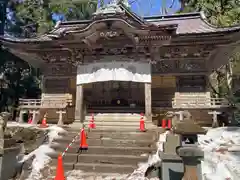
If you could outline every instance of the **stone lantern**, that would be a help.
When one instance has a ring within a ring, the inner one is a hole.
[[[201,160],[204,156],[204,152],[198,147],[198,134],[206,134],[206,130],[201,127],[192,120],[190,119],[188,120],[181,121],[177,123],[173,130],[174,133],[179,135],[180,137],[180,144],[181,145],[176,148],[176,154],[180,157],[181,157],[184,168],[184,174],[182,180],[190,180],[188,179],[195,180],[202,180]]]

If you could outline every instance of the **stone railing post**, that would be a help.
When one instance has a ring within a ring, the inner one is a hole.
[[[29,112],[32,114],[32,124],[37,124],[38,122],[38,120],[39,110],[33,110]]]
[[[24,120],[23,116],[26,111],[24,110],[20,110],[19,117],[18,123],[19,121],[19,123],[23,123],[24,121]]]
[[[59,114],[58,126],[59,125],[64,125],[63,118],[63,114],[66,114],[66,111],[64,110],[60,110],[55,113]]]
[[[201,165],[201,160],[204,156],[204,152],[197,147],[195,146],[181,146],[176,149],[177,154],[182,158],[182,159],[184,167],[184,175],[182,179],[183,180],[202,180]]]
[[[212,127],[219,127],[219,125],[217,115],[221,114],[223,112],[215,111],[212,111],[207,113],[210,114],[214,117],[213,118]]]

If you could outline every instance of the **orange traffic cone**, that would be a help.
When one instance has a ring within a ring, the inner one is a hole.
[[[43,118],[42,122],[40,126],[41,128],[45,128],[48,127],[47,120],[47,115],[45,114]]]
[[[82,128],[81,132],[80,136],[81,134],[80,141],[80,148],[78,149],[83,150],[87,150],[88,148],[87,140],[86,139],[86,135],[84,129],[85,128]]]
[[[168,129],[169,129],[173,128],[171,127],[172,123],[171,125],[171,120],[169,118],[168,123]]]
[[[58,162],[56,171],[56,175],[54,180],[65,180],[64,174],[64,170],[63,165],[62,155],[60,154],[58,157]]]
[[[162,119],[162,128],[164,128],[165,130],[166,126],[166,120],[164,119]]]
[[[94,122],[94,114],[92,112],[92,116],[89,124],[89,129],[93,129],[96,128],[96,124]]]
[[[30,115],[28,119],[28,124],[32,124],[32,115]]]
[[[140,124],[140,131],[144,132],[145,130],[145,124],[143,116],[143,113],[141,113]]]

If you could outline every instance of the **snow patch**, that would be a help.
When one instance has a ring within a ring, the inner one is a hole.
[[[42,178],[41,170],[48,165],[51,160],[51,159],[49,156],[49,154],[53,154],[55,151],[50,147],[53,142],[53,140],[57,139],[61,137],[60,133],[66,133],[66,132],[63,128],[59,127],[56,125],[52,125],[47,128],[43,129],[47,131],[48,131],[47,137],[48,135],[48,140],[47,144],[44,144],[40,146],[36,149],[27,155],[26,155],[21,159],[20,163],[22,163],[34,157],[32,164],[32,170],[29,176],[26,180],[38,180]],[[31,128],[42,129],[38,127],[30,124],[14,123],[10,123],[9,122],[8,127],[18,127]]]
[[[27,179],[25,180],[36,180],[42,178],[41,170],[49,163],[50,163],[51,159],[47,154],[54,153],[54,150],[50,148],[48,144],[45,145],[41,145],[40,147],[29,154],[25,156],[24,157],[22,161],[25,161],[31,158],[31,157],[35,155],[35,157],[32,163],[32,169],[31,173]]]
[[[163,150],[163,145],[165,141],[166,143],[166,137],[168,133],[169,135],[169,131],[166,131],[166,132],[159,135],[159,139],[157,143],[156,142],[157,147],[157,151],[156,154],[152,155],[149,156],[147,163],[139,163],[139,167],[129,176],[128,176],[126,180],[148,180],[144,176],[147,169],[149,167],[153,165],[161,162],[160,155],[159,157],[159,152],[162,152]],[[151,180],[154,180],[152,177]]]
[[[204,159],[202,163],[203,180],[225,180],[228,178],[231,180],[240,180],[240,145],[239,147],[240,141],[240,127],[222,127],[220,128],[210,129],[206,135],[199,135],[199,146],[203,149],[204,153]]]

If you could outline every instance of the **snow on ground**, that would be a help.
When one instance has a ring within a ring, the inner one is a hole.
[[[202,163],[203,180],[240,180],[240,127],[222,127],[220,128],[210,129],[206,135],[199,135],[199,143],[200,147],[204,150],[204,160]]]
[[[148,161],[144,163],[140,163],[138,169],[135,170],[132,174],[124,175],[116,175],[105,177],[94,176],[87,178],[82,178],[83,173],[81,172],[83,171],[75,170],[67,173],[67,180],[94,180],[118,180],[148,180],[150,179],[144,177],[144,175],[148,167],[149,167],[160,162],[161,162],[161,160],[159,156],[159,152],[163,151],[163,143],[166,142],[166,136],[169,132],[170,131],[166,131],[166,132],[159,135],[159,139],[157,143],[157,147],[158,149],[156,153],[156,154],[149,156]],[[158,180],[158,178],[152,178],[149,180],[155,180],[155,179]]]
[[[57,134],[66,132],[63,128],[59,127],[56,125],[52,125],[47,128],[43,129],[48,131],[48,141],[47,143],[40,146],[32,152],[22,158],[20,162],[24,162],[33,157],[34,155],[35,157],[32,163],[32,169],[31,173],[27,179],[25,180],[38,180],[42,178],[41,170],[51,161],[51,158],[47,155],[54,152],[54,150],[49,146],[52,144],[53,140],[58,138],[61,137]],[[30,124],[16,123],[8,123],[7,127],[15,127],[34,128],[39,129],[39,127]]]

